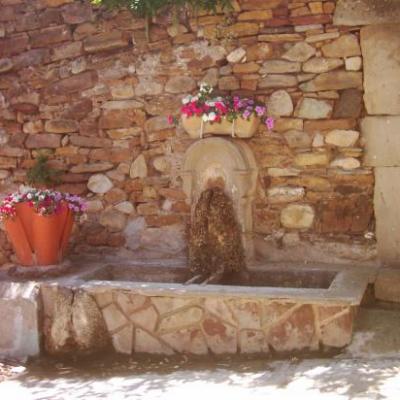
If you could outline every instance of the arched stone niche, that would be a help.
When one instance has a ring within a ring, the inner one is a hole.
[[[200,140],[191,145],[186,152],[181,175],[183,180],[183,189],[193,212],[201,193],[206,189],[215,186],[223,186],[226,193],[231,197],[241,229],[246,256],[250,259],[254,254],[252,235],[253,228],[252,213],[252,204],[255,194],[258,170],[254,156],[250,148],[242,141],[215,137]]]

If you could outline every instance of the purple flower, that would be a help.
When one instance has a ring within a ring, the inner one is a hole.
[[[265,121],[265,123],[268,129],[271,130],[274,128],[274,119],[272,117],[268,117]]]
[[[248,119],[250,117],[251,113],[251,110],[250,112],[247,108],[243,113],[243,115],[242,113],[243,118]]]
[[[258,118],[259,117],[263,116],[266,110],[266,108],[262,106],[256,106],[255,110],[257,114]]]

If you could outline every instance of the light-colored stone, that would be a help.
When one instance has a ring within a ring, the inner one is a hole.
[[[303,149],[312,147],[311,146],[312,139],[311,137],[307,132],[295,130],[292,130],[288,131],[283,134],[287,143],[289,147],[294,148],[301,148]]]
[[[127,201],[123,201],[115,205],[114,208],[115,209],[120,212],[129,215],[131,215],[135,213],[135,208],[133,204],[131,202]]]
[[[321,50],[325,57],[338,58],[345,58],[355,56],[359,56],[361,53],[361,51],[357,36],[353,34],[346,34],[341,36],[337,39],[330,43],[323,46]]]
[[[161,338],[178,353],[200,355],[206,355],[208,352],[208,348],[203,335],[200,329],[196,328],[192,328],[188,329],[182,329],[176,332],[171,332],[161,335]]]
[[[296,109],[295,116],[306,119],[321,119],[328,118],[331,114],[333,110],[332,104],[324,100],[319,100],[312,98],[303,98],[298,105]]]
[[[374,24],[378,25],[382,24],[399,23],[400,19],[400,4],[396,0],[388,2],[382,2],[382,0],[357,0],[357,4],[352,0],[338,0],[334,16],[334,25],[341,25],[354,26]]]
[[[166,92],[175,94],[182,93],[186,93],[190,92],[196,88],[196,83],[193,78],[192,78],[188,76],[176,76],[178,77],[173,77],[168,80],[165,86],[165,88]]]
[[[164,88],[163,85],[150,77],[144,76],[140,76],[139,78],[139,82],[135,87],[135,92],[136,96],[155,96],[160,95],[163,91]]]
[[[340,147],[351,147],[355,145],[360,135],[358,131],[350,130],[335,130],[328,132],[325,138],[325,143]]]
[[[87,207],[86,212],[91,213],[96,213],[104,209],[103,202],[102,204],[101,200],[90,200],[92,201],[87,201],[86,204]]]
[[[95,193],[102,194],[106,193],[113,188],[113,184],[111,181],[106,175],[102,174],[97,174],[90,177],[87,186],[89,190]]]
[[[359,71],[362,67],[362,63],[363,61],[361,57],[357,56],[358,57],[350,57],[345,59],[345,67],[347,71]]]
[[[268,115],[275,117],[288,116],[292,115],[293,111],[293,103],[291,98],[287,91],[283,90],[279,90],[272,93],[268,101]]]
[[[129,221],[124,231],[126,239],[126,245],[129,249],[133,250],[137,250],[140,246],[140,238],[142,233],[146,227],[146,223],[144,217],[140,217]]]
[[[301,170],[293,168],[268,168],[268,175],[272,176],[273,177],[283,177],[298,176],[301,172]]]
[[[400,116],[386,117],[367,117],[363,119],[361,123],[362,139],[365,144],[365,148],[364,165],[375,167],[389,167],[400,166],[400,137],[399,133],[400,125]]]
[[[272,204],[279,203],[283,203],[294,202],[300,200],[304,197],[305,193],[304,188],[288,187],[273,187],[267,191],[268,202]]]
[[[237,63],[243,60],[246,55],[246,50],[240,47],[230,52],[227,57],[227,61],[231,63]]]
[[[380,269],[374,284],[374,292],[376,299],[389,302],[396,303],[400,303],[400,270],[393,268],[383,268]]]
[[[331,162],[330,166],[334,168],[340,168],[346,170],[352,170],[360,167],[361,165],[360,161],[356,158],[352,157],[339,157],[337,158]]]
[[[131,166],[129,174],[132,179],[137,178],[144,178],[146,177],[148,173],[147,164],[145,158],[143,154],[140,154],[133,162]]]
[[[271,74],[264,78],[259,81],[258,86],[260,89],[279,88],[286,88],[296,86],[298,82],[296,77],[291,75],[279,74]]]
[[[133,85],[126,83],[122,83],[120,84],[111,86],[110,89],[111,95],[113,99],[117,100],[128,99],[133,97],[134,95]]]
[[[376,221],[376,231],[378,254],[379,260],[385,265],[392,265],[397,268],[400,257],[400,229],[400,218],[399,197],[398,182],[400,182],[400,168],[396,167],[377,167],[375,170],[374,209]]]
[[[103,309],[102,311],[105,322],[109,331],[111,331],[111,332],[123,327],[123,326],[128,324],[129,322],[119,309],[113,304],[111,304]]]
[[[36,120],[38,121],[32,121],[26,122],[23,126],[23,132],[29,134],[37,134],[42,132],[43,130],[43,124],[41,120]]]
[[[306,92],[324,91],[331,90],[356,89],[361,89],[363,82],[363,77],[361,72],[347,71],[338,70],[325,73],[319,75],[314,79],[308,82],[306,82],[300,85],[300,89]]]
[[[174,254],[178,255],[183,252],[186,247],[186,242],[185,233],[183,227],[179,225],[172,225],[159,228],[149,228],[143,231],[140,238],[140,245],[144,248],[160,254],[168,255]]]
[[[130,355],[132,353],[133,347],[133,326],[131,325],[127,325],[122,329],[112,335],[112,340],[113,346],[116,352],[118,353]]]
[[[260,330],[245,329],[240,331],[239,336],[239,346],[241,354],[259,354],[264,353],[264,354],[269,352],[269,347],[265,337],[264,332]]]
[[[29,357],[35,357],[39,355],[40,351],[39,301],[38,297],[39,289],[35,283],[2,282],[0,285],[0,316],[1,320],[0,329],[0,357],[7,359],[19,359],[23,360]]]
[[[163,332],[174,331],[186,328],[193,326],[197,326],[202,321],[203,315],[203,310],[198,307],[192,307],[179,311],[162,319],[159,326],[159,332]]]
[[[300,42],[298,43],[297,43],[288,50],[282,57],[286,60],[297,62],[305,62],[313,56],[316,52],[315,48],[305,42]]]
[[[172,348],[161,342],[156,338],[145,331],[139,328],[135,332],[135,344],[134,348],[136,353],[158,354],[167,355],[171,355],[175,353]]]
[[[127,216],[123,213],[114,208],[102,212],[99,219],[99,223],[110,231],[113,232],[119,232],[125,229],[127,222]]]
[[[301,72],[301,62],[293,62],[282,60],[268,60],[263,63],[262,67],[259,71],[260,74],[275,74],[292,73]]]
[[[324,137],[321,133],[317,132],[314,136],[312,143],[312,147],[319,148],[324,146]]]
[[[309,205],[290,205],[282,210],[281,217],[281,221],[282,225],[286,228],[293,229],[308,229],[312,227],[314,220],[315,216],[315,212],[313,208]]]
[[[295,164],[298,166],[306,167],[307,166],[324,166],[328,164],[329,164],[330,158],[328,153],[326,152],[312,152],[308,153],[301,153],[295,156]]]
[[[330,58],[316,57],[309,60],[303,64],[303,71],[309,73],[325,73],[340,67],[343,65],[343,60],[340,58]]]
[[[400,73],[400,24],[393,24],[391,25],[377,25],[365,27],[361,31],[361,41],[364,63],[364,85],[365,91],[364,98],[365,104],[368,114],[373,115],[400,115],[400,81],[399,77]]]
[[[154,331],[157,325],[158,319],[158,315],[154,307],[148,307],[144,309],[143,309],[131,314],[130,315],[129,317],[131,321],[136,327],[140,327],[145,329],[148,331]]]
[[[171,164],[169,160],[166,157],[162,156],[158,156],[160,157],[156,157],[153,161],[153,166],[156,170],[160,172],[167,173],[169,172],[171,168]]]

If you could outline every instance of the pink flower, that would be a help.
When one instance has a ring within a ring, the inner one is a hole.
[[[168,123],[169,125],[173,125],[174,123],[174,117],[171,115],[169,115],[168,118]]]

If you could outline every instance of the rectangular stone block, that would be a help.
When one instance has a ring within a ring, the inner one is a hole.
[[[374,198],[376,222],[376,229],[378,252],[379,259],[386,265],[398,264],[400,259],[400,222],[399,191],[398,184],[400,181],[400,167],[380,167],[375,169],[375,194]]]
[[[375,282],[375,295],[376,299],[391,302],[400,303],[400,269],[396,268],[390,269],[391,268],[386,268],[379,271],[377,278]]]
[[[400,166],[400,116],[394,117],[367,117],[362,120],[361,125],[362,135],[365,145],[364,165],[374,167],[391,167]]]
[[[23,359],[30,357],[37,356],[40,351],[39,324],[38,317],[38,295],[39,289],[35,283],[1,282],[0,287],[0,358],[10,358]]]
[[[381,1],[383,0],[339,0],[336,6],[334,17],[334,25],[344,25],[349,26],[360,25],[379,24],[400,22],[400,2],[397,0]]]
[[[365,92],[364,99],[368,114],[373,115],[400,115],[400,24],[376,25],[365,27],[361,30],[361,44],[364,63],[364,88]]]

